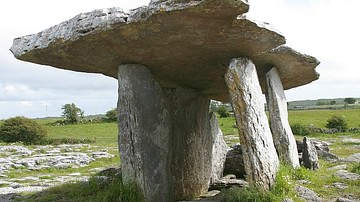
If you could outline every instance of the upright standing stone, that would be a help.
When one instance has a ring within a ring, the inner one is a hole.
[[[319,167],[318,156],[317,151],[315,147],[310,140],[306,137],[304,137],[303,142],[303,148],[302,159],[304,167],[309,168],[307,169],[317,170]]]
[[[272,137],[262,100],[262,94],[255,66],[249,59],[244,58],[232,59],[228,69],[225,75],[225,80],[227,84],[231,102],[233,106],[243,151],[243,156],[246,175],[246,180],[251,184],[263,189],[268,190],[274,183],[277,171],[279,167],[279,160],[274,146]]]
[[[266,75],[267,91],[266,95],[268,107],[270,118],[270,125],[271,129],[276,150],[277,150],[279,157],[294,168],[296,168],[300,166],[298,153],[297,148],[296,141],[292,132],[288,120],[287,103],[282,83],[280,79],[279,74],[276,68],[272,68]]]
[[[171,193],[172,177],[170,171],[170,162],[171,152],[169,151],[170,145],[171,124],[169,108],[162,90],[158,83],[154,80],[151,73],[145,66],[139,65],[128,64],[119,66],[119,91],[118,110],[119,120],[118,124],[119,128],[119,147],[121,159],[121,166],[124,183],[128,183],[135,182],[143,192],[147,201],[171,201]]]
[[[172,154],[171,161],[171,170],[174,182],[173,186],[174,190],[174,200],[190,199],[194,197],[198,197],[208,189],[211,172],[212,140],[209,113],[209,99],[200,95],[198,91],[192,89],[180,88],[174,88],[172,89],[164,89],[165,94],[169,102],[172,126],[171,145]]]
[[[223,137],[223,133],[219,127],[218,121],[215,113],[210,113],[210,117],[211,133],[213,142],[212,151],[212,171],[211,176],[210,183],[223,177],[224,168],[227,154],[229,148],[226,143]]]

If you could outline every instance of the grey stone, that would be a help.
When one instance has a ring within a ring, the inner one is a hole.
[[[360,180],[360,175],[358,174],[349,172],[345,170],[339,170],[335,172],[335,175],[342,179],[351,180]]]
[[[334,183],[328,186],[326,186],[327,188],[332,187],[339,189],[345,189],[349,187],[344,183],[338,182],[337,182],[335,183]]]
[[[346,198],[340,197],[338,198],[337,198],[335,202],[357,202],[360,200],[354,200]]]
[[[262,189],[267,190],[274,184],[276,174],[279,167],[279,160],[273,143],[273,139],[265,112],[263,103],[261,101],[262,94],[255,66],[249,59],[243,58],[238,58],[231,61],[227,72],[225,75],[225,79],[228,86],[230,99],[234,110],[239,133],[240,141],[242,149],[244,165],[246,176],[246,180],[250,185],[254,185]]]
[[[311,56],[304,54],[298,52],[287,46],[282,45],[259,55],[251,59],[257,67],[265,67],[263,68],[258,68],[258,73],[260,82],[262,86],[265,86],[266,76],[267,71],[272,67],[276,67],[279,73],[284,90],[295,87],[294,83],[304,85],[309,83],[319,78],[319,74],[314,70],[320,63],[317,59]]]
[[[210,120],[211,134],[213,139],[212,158],[212,169],[211,174],[210,183],[215,180],[219,179],[224,176],[223,175],[226,157],[229,148],[224,140],[222,131],[221,130],[218,123],[217,118],[215,113],[211,113],[210,116]]]
[[[328,152],[330,151],[329,147],[331,144],[331,143],[324,141],[317,140],[313,139],[311,139],[312,144],[315,146],[316,150],[318,150],[319,152],[319,150],[323,151]]]
[[[295,189],[298,194],[298,196],[308,202],[322,202],[322,199],[313,191],[305,187],[301,186],[296,186]]]
[[[197,90],[181,88],[177,88],[175,89],[164,89],[165,93],[170,105],[171,112],[172,126],[171,143],[172,155],[171,168],[174,181],[173,187],[177,187],[174,191],[174,199],[189,198],[196,197],[201,195],[208,190],[212,167],[212,161],[211,163],[213,143],[211,133],[209,111],[209,106],[210,100],[206,97],[202,96]]]
[[[11,50],[17,59],[35,63],[49,65],[59,68],[83,72],[100,73],[117,79],[117,65],[133,62],[146,65],[154,75],[163,87],[188,87],[201,90],[204,95],[217,100],[228,101],[228,95],[223,76],[226,70],[222,64],[226,64],[236,55],[245,55],[255,61],[264,53],[264,61],[255,62],[259,72],[266,73],[270,65],[277,66],[285,89],[296,87],[310,82],[318,78],[314,68],[318,64],[317,60],[285,48],[273,49],[285,43],[285,38],[279,34],[267,23],[262,23],[249,19],[244,14],[250,9],[246,0],[217,1],[172,1],[154,1],[148,6],[137,8],[128,13],[119,8],[100,9],[87,13],[82,13],[67,21],[54,26],[39,33],[15,39]],[[108,44],[113,44],[110,51]],[[276,62],[274,58],[279,58]],[[258,74],[263,78],[263,74]]]
[[[114,157],[114,155],[107,153],[109,152],[101,151],[97,151],[99,152],[94,152],[92,153],[92,157],[96,159],[101,158],[110,158]]]
[[[238,178],[245,178],[245,172],[243,159],[241,145],[238,143],[234,145],[227,151],[226,158],[224,170],[224,174],[233,174]]]
[[[353,162],[360,163],[360,153],[355,153],[357,154],[353,154],[349,156],[342,159],[340,160],[347,162]]]
[[[170,188],[172,182],[169,164],[170,164],[170,141],[171,125],[170,114],[164,94],[159,84],[153,78],[151,73],[145,66],[139,65],[119,65],[119,98],[118,102],[119,128],[119,145],[121,160],[121,166],[124,183],[136,182],[144,194],[147,201],[171,201],[171,192]]]
[[[328,152],[321,150],[317,150],[318,156],[321,160],[322,159],[329,161],[338,161],[339,159],[339,157],[329,152]]]
[[[275,66],[266,74],[267,91],[266,96],[269,113],[270,125],[274,143],[276,149],[280,159],[294,168],[300,167],[297,146],[296,141],[288,121],[287,103],[285,95],[283,86],[278,72]]]
[[[315,147],[307,137],[304,137],[303,141],[304,149],[303,147],[302,159],[304,167],[314,170],[317,170],[319,167],[318,156],[317,151]]]
[[[346,164],[343,164],[339,165],[328,168],[328,170],[333,171],[341,170],[345,170],[347,167],[347,165]]]
[[[247,187],[249,186],[248,182],[245,181],[240,179],[237,179],[230,175],[227,175],[220,179],[213,181],[210,185],[209,190],[219,190],[226,189],[230,188],[234,186],[241,187]]]

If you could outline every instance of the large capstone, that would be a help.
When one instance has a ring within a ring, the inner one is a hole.
[[[59,68],[83,72],[98,73],[117,78],[117,69],[120,64],[133,63],[146,65],[162,87],[184,87],[198,89],[203,95],[216,100],[228,101],[228,92],[223,76],[227,70],[226,66],[233,57],[246,57],[254,60],[261,79],[262,89],[265,90],[264,75],[268,70],[269,66],[277,66],[285,90],[311,82],[317,78],[314,68],[306,68],[301,61],[310,62],[303,56],[288,59],[283,55],[280,60],[276,60],[278,53],[275,48],[285,43],[285,38],[266,23],[257,22],[247,18],[243,14],[247,12],[249,8],[247,1],[239,0],[229,0],[225,1],[213,0],[187,1],[161,1],[154,1],[147,8],[146,6],[135,9],[128,13],[119,8],[101,9],[86,13],[82,13],[67,21],[54,26],[39,33],[15,39],[11,50],[17,59]],[[284,59],[283,65],[274,64]],[[313,63],[315,67],[319,63]]]

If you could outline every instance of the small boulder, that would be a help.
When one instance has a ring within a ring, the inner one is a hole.
[[[296,186],[296,188],[295,189],[299,196],[299,197],[303,199],[307,202],[322,202],[322,199],[313,191],[305,187],[301,186]]]
[[[245,181],[240,179],[236,179],[236,176],[234,175],[228,175],[218,180],[216,180],[210,184],[209,190],[220,190],[225,188],[226,189],[230,188],[234,186],[241,187],[247,187],[248,185],[249,184]]]
[[[304,137],[303,142],[303,148],[302,159],[304,167],[308,168],[309,169],[316,170],[319,168],[318,155],[317,151],[315,147],[307,137]]]
[[[322,150],[317,150],[318,156],[321,160],[322,159],[329,161],[338,161],[339,159],[340,158],[335,155],[329,152]]]
[[[341,160],[344,160],[342,161],[349,162],[360,163],[360,153],[356,153],[356,154],[351,155]]]
[[[237,178],[245,178],[245,172],[241,146],[238,142],[237,144],[234,144],[228,151],[226,155],[226,159],[225,163],[224,174],[232,174],[236,175]]]
[[[342,179],[351,180],[360,180],[360,175],[358,174],[349,172],[345,170],[339,170],[335,172],[335,175]]]

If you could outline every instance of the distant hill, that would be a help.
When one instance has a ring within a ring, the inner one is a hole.
[[[313,109],[335,109],[354,108],[360,108],[360,98],[353,98],[356,100],[355,104],[347,104],[344,102],[345,98],[335,98],[333,99],[324,99],[310,100],[306,100],[294,101],[288,102],[288,109],[291,110]]]

